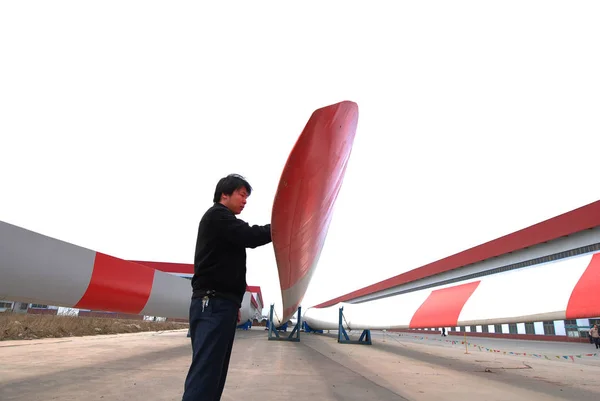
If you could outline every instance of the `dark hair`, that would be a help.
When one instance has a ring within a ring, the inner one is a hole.
[[[217,183],[213,199],[215,203],[219,202],[222,194],[231,195],[235,191],[240,188],[244,187],[249,195],[251,194],[252,188],[246,179],[240,175],[236,174],[229,174],[229,175],[220,179]]]

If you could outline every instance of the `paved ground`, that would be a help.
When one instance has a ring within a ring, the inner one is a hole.
[[[574,359],[544,359],[527,355],[507,355],[471,348],[468,354],[459,344],[437,340],[437,335],[427,339],[389,334],[373,333],[373,346],[338,344],[333,336],[302,333],[300,343],[267,341],[266,330],[237,331],[230,371],[223,400],[277,400],[291,396],[321,400],[478,400],[590,400],[600,397],[600,356]],[[118,401],[165,400],[180,400],[185,376],[190,358],[190,346],[185,331],[156,333],[144,333],[45,340],[0,342],[0,401],[28,400],[114,400]],[[494,342],[495,349],[514,351],[520,345],[534,354],[536,350],[559,355],[575,344],[518,342],[492,339],[475,339]],[[591,346],[580,349],[595,351]]]

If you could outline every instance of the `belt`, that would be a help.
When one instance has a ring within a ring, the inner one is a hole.
[[[215,297],[220,298],[227,299],[232,301],[239,305],[241,301],[236,296],[230,293],[219,292],[219,291],[214,290],[202,289],[198,289],[193,291],[192,298],[200,298],[207,297],[211,298]]]

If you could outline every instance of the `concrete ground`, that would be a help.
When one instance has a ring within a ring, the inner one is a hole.
[[[223,400],[277,400],[289,397],[311,398],[317,400],[478,400],[588,400],[600,397],[600,357],[584,357],[571,360],[508,355],[471,348],[467,355],[463,345],[438,340],[436,336],[424,338],[401,336],[397,333],[373,333],[373,345],[338,344],[334,336],[301,333],[301,343],[268,341],[265,329],[258,328],[248,331],[238,331]],[[0,401],[71,400],[114,400],[119,401],[180,400],[184,381],[190,359],[190,345],[185,331],[175,331],[41,340],[0,342]],[[576,351],[596,352],[591,345],[536,342],[491,339],[495,349],[514,351],[520,346],[532,353],[567,354]],[[491,341],[477,338],[473,342]],[[581,345],[581,349],[564,348]]]

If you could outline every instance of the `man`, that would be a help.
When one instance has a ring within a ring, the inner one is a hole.
[[[592,338],[593,342],[595,345],[596,349],[600,349],[600,331],[597,324],[595,324],[592,328],[589,333],[591,338]]]
[[[238,313],[246,288],[246,248],[255,248],[272,242],[270,224],[262,226],[252,226],[235,216],[241,213],[252,190],[250,184],[242,177],[233,173],[219,180],[217,184],[213,200],[214,204],[206,211],[199,224],[194,263],[195,269],[192,281],[193,293],[190,308],[189,322],[193,357],[185,383],[183,401],[205,401],[220,400],[226,379],[231,352],[238,320]]]

